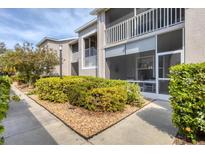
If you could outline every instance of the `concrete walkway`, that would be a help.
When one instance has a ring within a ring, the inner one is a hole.
[[[51,114],[13,86],[11,90],[21,97],[21,102],[10,102],[10,108],[8,112],[7,117],[3,122],[4,127],[5,126],[6,130],[4,134],[5,138],[5,144],[28,144],[32,145],[36,144],[40,145],[51,144],[172,144],[173,140],[176,133],[176,129],[172,126],[171,119],[171,110],[168,102],[160,101],[156,101],[148,105],[142,109],[110,128],[88,140],[86,140],[77,134],[68,127],[61,122],[61,121]]]
[[[15,102],[11,101],[9,106],[10,106],[7,116],[7,118],[2,122],[5,127],[5,131],[4,135],[5,139],[5,144],[14,145],[22,144],[25,145],[38,145],[61,144],[91,144],[73,131],[65,125],[58,119],[43,108],[37,104],[21,92],[12,85],[12,93],[16,92],[15,93],[21,97],[21,102]]]
[[[172,144],[174,140],[174,136],[176,135],[177,131],[172,125],[171,118],[171,109],[168,102],[158,100],[148,105],[139,111],[128,117],[109,129],[106,130],[100,134],[96,136],[89,140],[94,144],[131,144],[135,145],[144,144]]]

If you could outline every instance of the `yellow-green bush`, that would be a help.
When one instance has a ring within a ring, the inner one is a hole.
[[[197,134],[205,133],[205,63],[200,63],[202,64],[185,64],[177,65],[171,68],[170,73],[170,77],[169,92],[171,96],[170,99],[173,110],[173,114],[172,119],[174,123],[179,129],[179,131],[185,135],[189,138],[194,142],[195,142],[197,138]]]
[[[127,99],[127,93],[123,86],[116,86],[115,87],[97,88],[91,90],[90,94],[87,98],[86,103],[87,101],[85,108],[92,110],[99,111],[106,111],[110,112],[121,111],[124,109]]]
[[[36,92],[40,98],[44,100],[48,100],[52,102],[56,102],[60,103],[69,102],[70,104],[86,108],[87,109],[97,111],[119,111],[124,109],[124,104],[137,105],[141,105],[143,100],[140,94],[138,84],[131,84],[125,81],[117,80],[111,80],[100,78],[93,77],[71,76],[61,78],[55,77],[45,78],[39,79],[36,83]]]

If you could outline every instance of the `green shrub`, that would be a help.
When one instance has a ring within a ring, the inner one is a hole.
[[[41,99],[46,100],[48,100],[52,102],[57,102],[62,103],[68,101],[68,96],[64,93],[63,89],[64,91],[63,82],[65,80],[60,80],[62,79],[55,77],[51,77],[53,78],[43,78],[37,81],[35,85],[36,85],[37,89],[38,87],[37,93]]]
[[[37,94],[41,99],[59,103],[69,102],[70,104],[86,108],[86,109],[100,111],[98,110],[105,111],[116,111],[124,109],[124,104],[136,105],[140,105],[142,102],[142,98],[140,94],[138,85],[131,84],[125,81],[117,80],[111,80],[100,78],[83,76],[69,76],[62,79],[57,77],[43,78],[38,80],[35,85],[36,89],[35,90]],[[100,105],[96,105],[95,101],[102,102],[105,98],[109,101],[107,102],[107,106],[105,102]],[[99,93],[103,97],[95,97],[95,93]],[[125,101],[121,101],[122,97],[127,99]],[[102,95],[101,91],[104,91],[106,94]],[[119,95],[119,99],[115,98]],[[91,100],[95,100],[92,104]],[[112,97],[111,93],[115,94]],[[113,103],[113,101],[114,100],[117,102]],[[111,98],[108,99],[108,95]],[[118,86],[119,90],[116,88]],[[126,94],[126,97],[123,95]],[[119,93],[117,94],[114,93]]]
[[[144,101],[144,100],[140,93],[140,88],[138,84],[132,83],[128,83],[127,86],[127,104],[140,107],[141,106],[143,105]]]
[[[202,64],[185,64],[177,65],[171,68],[170,73],[171,71],[170,77],[169,92],[171,96],[170,99],[173,110],[173,123],[178,127],[180,132],[185,135],[193,141],[191,142],[195,142],[197,138],[197,134],[204,133],[205,133],[205,63],[200,63]]]
[[[11,80],[8,78],[10,77],[2,76],[4,77],[0,76],[0,123],[3,119],[4,117],[5,119],[6,113],[7,112],[9,105],[8,107],[9,97],[10,88]],[[2,132],[3,134],[4,128],[1,124],[0,126],[0,135],[1,135]],[[3,137],[0,136],[0,145],[1,144],[3,144]]]
[[[97,88],[91,90],[90,94],[87,98],[86,105],[85,103],[85,108],[96,111],[105,111],[112,112],[121,111],[124,109],[127,99],[127,94],[125,88],[121,86],[117,86],[115,87]]]

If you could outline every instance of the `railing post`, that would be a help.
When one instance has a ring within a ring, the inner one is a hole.
[[[136,23],[137,18],[135,16],[134,21],[134,38],[136,36],[137,24],[136,25],[137,21]]]
[[[162,8],[159,8],[159,16],[160,14],[159,19],[159,28],[163,27],[162,26],[162,19],[161,21],[162,17]]]
[[[182,17],[182,12],[181,14],[182,8],[178,8],[180,9],[180,13],[179,17],[180,17],[179,21],[180,23],[182,19],[181,15]]]
[[[169,8],[167,8],[167,28],[169,25]]]
[[[153,31],[155,26],[154,23],[155,23],[154,20],[154,14],[155,10],[156,9],[152,10],[152,29]]]
[[[156,10],[156,31],[158,28],[158,7]]]
[[[167,9],[163,8],[164,12],[163,10],[164,14],[164,23],[163,27],[165,27],[166,14],[165,12],[167,12],[165,10]]]
[[[130,33],[129,35],[130,29],[130,22],[129,21],[131,20],[127,20],[127,39],[131,38],[130,37]]]
[[[171,13],[170,11],[171,15],[171,21],[170,25],[172,25],[172,7],[171,9]]]
[[[175,23],[177,23],[177,8],[175,8]]]

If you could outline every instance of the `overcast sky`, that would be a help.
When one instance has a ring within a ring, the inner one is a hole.
[[[74,31],[77,28],[95,17],[89,14],[92,9],[0,9],[0,42],[5,42],[7,47],[8,48],[12,49],[16,43],[22,44],[23,41],[28,41],[35,44],[39,41],[45,36],[57,38],[61,39],[71,37],[77,36]]]

